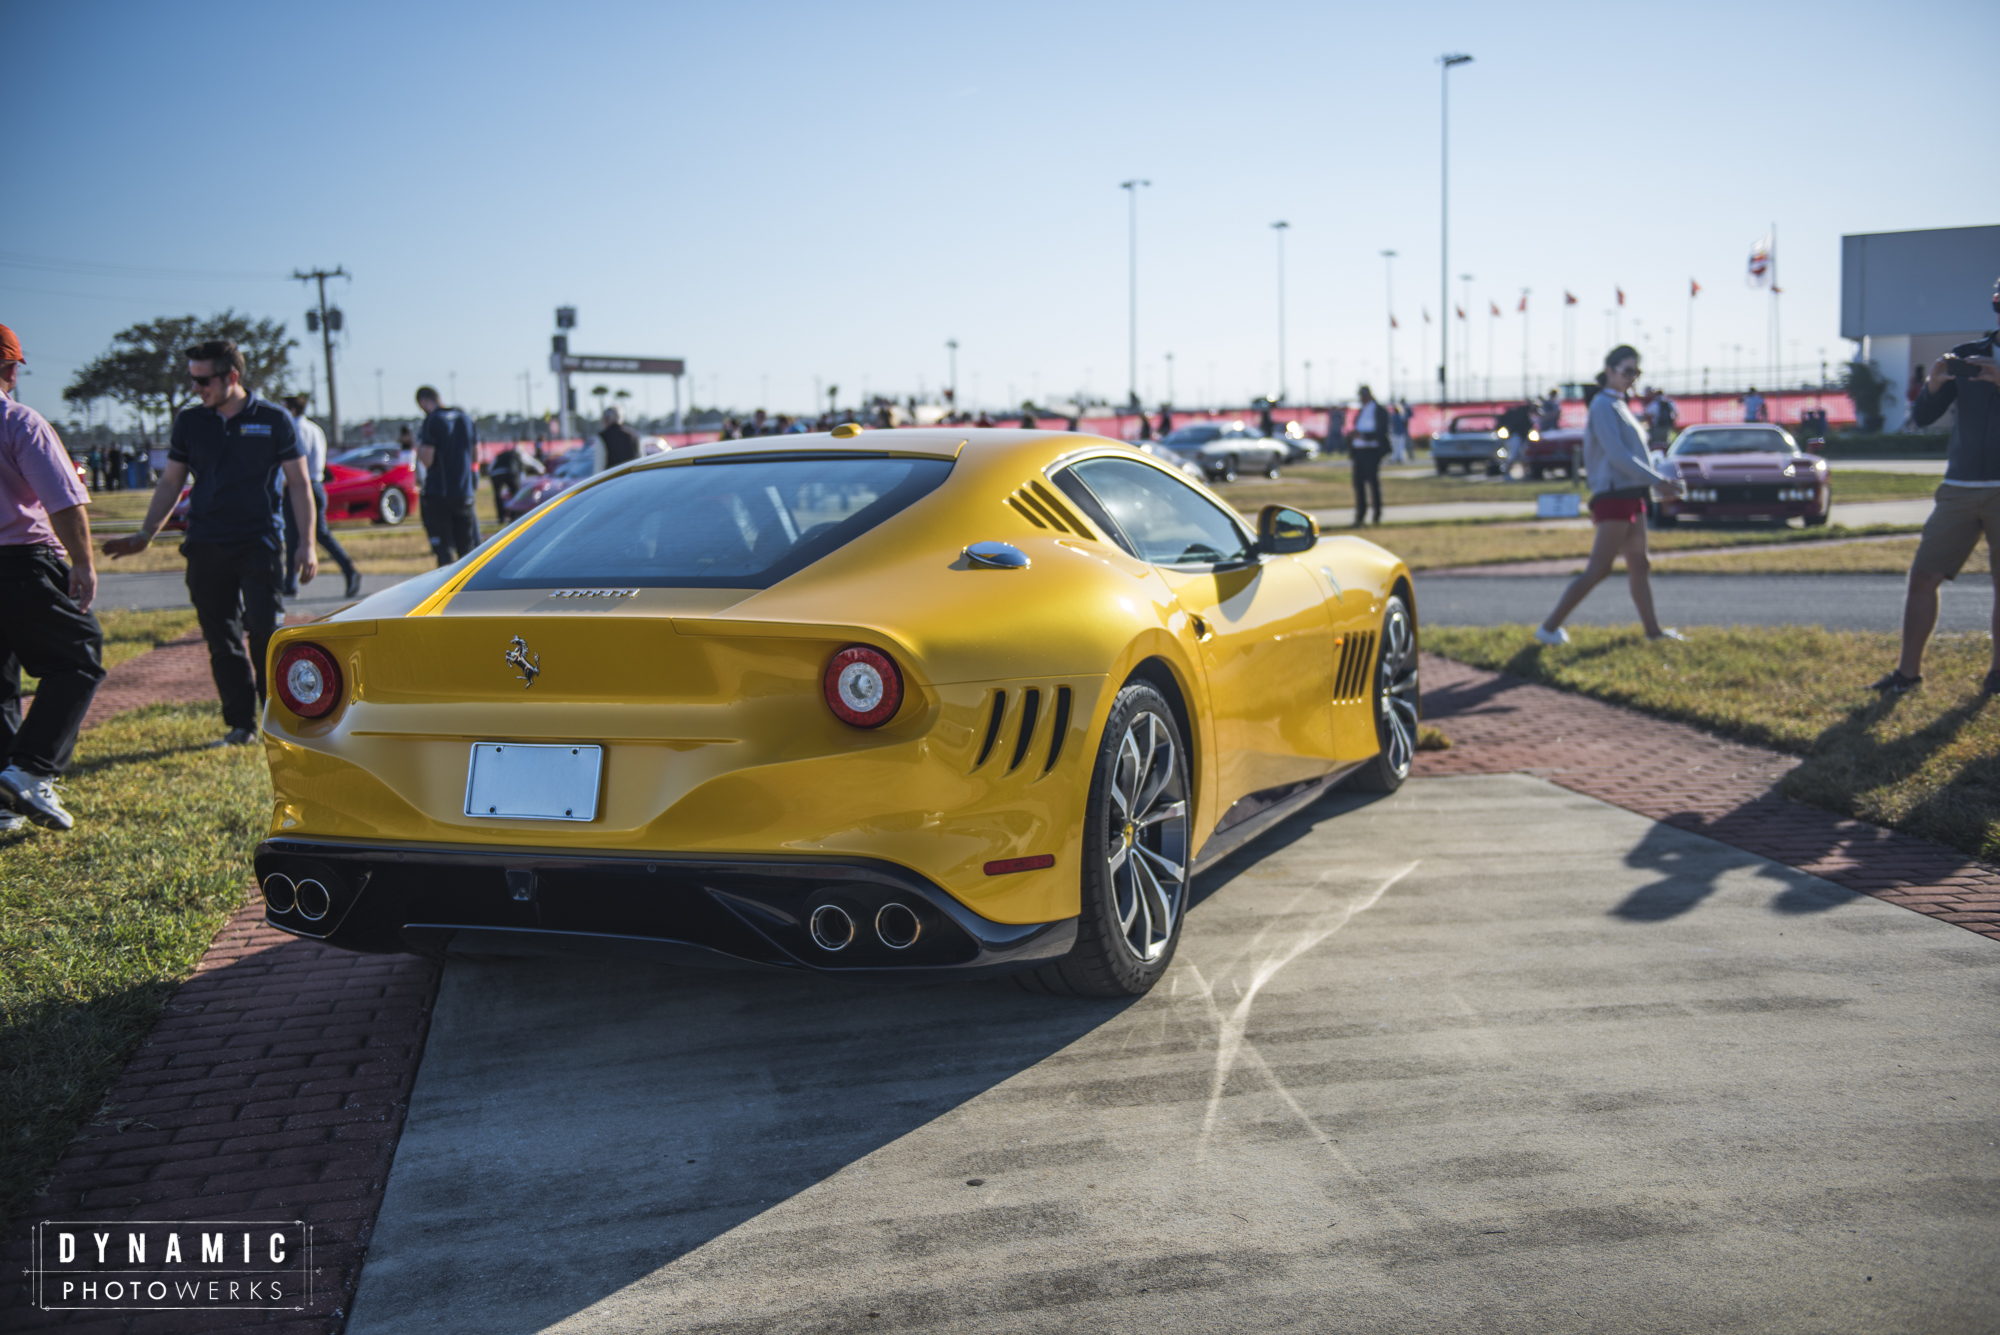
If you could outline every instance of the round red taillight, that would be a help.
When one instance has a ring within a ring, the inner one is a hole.
[[[830,709],[842,721],[858,727],[874,728],[888,722],[900,707],[903,691],[900,674],[894,662],[885,654],[868,646],[856,645],[845,648],[833,657],[824,674],[824,694]]]
[[[275,689],[280,701],[292,712],[304,718],[319,718],[331,711],[339,701],[342,687],[341,673],[332,656],[317,645],[301,643],[287,646],[281,653],[276,664]]]

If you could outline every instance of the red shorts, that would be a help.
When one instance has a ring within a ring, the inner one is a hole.
[[[1637,522],[1644,516],[1644,500],[1640,498],[1626,499],[1601,498],[1590,501],[1590,511],[1593,521],[1600,523],[1610,521]]]

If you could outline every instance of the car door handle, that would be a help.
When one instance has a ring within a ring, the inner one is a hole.
[[[1198,642],[1205,642],[1212,638],[1213,632],[1206,620],[1197,614],[1189,613],[1191,627]]]

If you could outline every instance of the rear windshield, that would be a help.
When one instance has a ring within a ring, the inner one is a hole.
[[[722,460],[637,470],[583,491],[548,514],[482,567],[465,586],[471,590],[559,587],[768,587],[855,539],[937,487],[950,471],[951,461],[842,455]]]
[[[1791,454],[1798,452],[1793,439],[1782,430],[1766,428],[1742,428],[1692,431],[1684,432],[1670,452],[1676,456],[1742,453],[1768,453]]]
[[[1449,425],[1448,433],[1482,433],[1495,431],[1498,427],[1498,416],[1480,415],[1482,416],[1462,416],[1454,418]]]

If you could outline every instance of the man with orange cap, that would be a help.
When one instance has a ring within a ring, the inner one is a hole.
[[[97,588],[86,510],[89,499],[66,450],[44,417],[14,398],[24,354],[14,330],[0,324],[0,752],[0,803],[16,812],[0,819],[0,829],[18,828],[24,819],[49,829],[68,830],[74,823],[56,791],[57,780],[67,767],[81,724],[105,671],[101,663],[102,631],[90,609]],[[25,721],[19,705],[22,668],[41,679]]]

